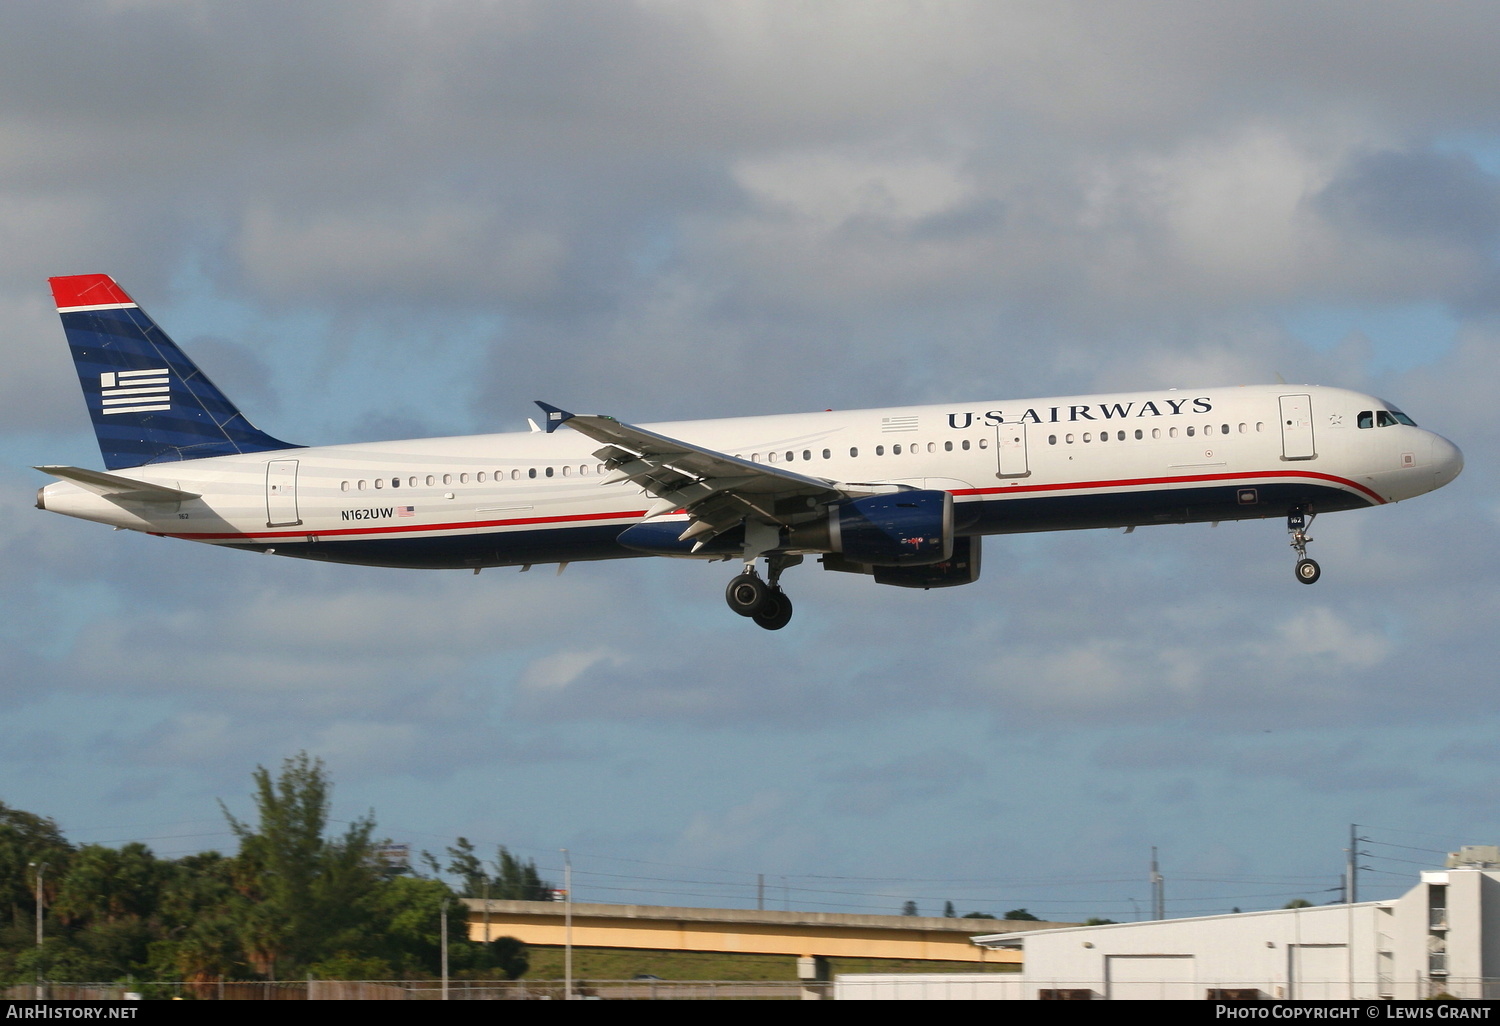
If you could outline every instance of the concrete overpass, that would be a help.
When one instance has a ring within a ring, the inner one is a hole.
[[[809,958],[875,958],[1005,964],[1021,962],[1019,950],[979,948],[969,938],[993,933],[1000,922],[989,920],[803,912],[759,911],[658,906],[576,903],[572,905],[572,946],[585,947],[788,955]],[[565,904],[556,902],[462,899],[469,909],[469,937],[476,941],[512,936],[529,945],[562,947],[565,942]],[[1063,923],[1003,921],[1007,931],[1044,930],[1076,925]]]

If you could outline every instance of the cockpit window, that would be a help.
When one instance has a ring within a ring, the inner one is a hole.
[[[1392,426],[1396,424],[1411,426],[1417,426],[1414,420],[1387,401],[1385,410],[1379,412],[1380,419],[1377,426]]]
[[[1357,427],[1361,429],[1373,428],[1373,411],[1361,411],[1357,416]]]

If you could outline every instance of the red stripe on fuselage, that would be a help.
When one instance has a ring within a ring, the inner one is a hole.
[[[549,525],[644,518],[646,510],[609,513],[597,513],[429,525],[397,525],[361,528],[231,533],[162,533],[158,536],[201,541],[240,539],[304,538],[311,535],[323,538],[388,534],[416,534],[449,531],[468,531],[491,528]],[[1368,497],[1376,504],[1385,504],[1386,500],[1367,487],[1337,476],[1308,471],[1268,471],[1085,482],[1023,485],[955,490],[954,496],[995,496],[1043,492],[1138,488],[1159,485],[1220,481],[1239,481],[1290,477],[1325,481],[1355,490]]]
[[[1231,473],[1086,482],[1041,484],[955,490],[953,495],[1004,495],[1030,492],[1067,491],[1101,489],[1120,489],[1158,485],[1293,477],[1326,481],[1353,489],[1367,496],[1376,504],[1386,504],[1386,500],[1372,490],[1360,484],[1337,476],[1308,471],[1268,471],[1247,473]]]
[[[587,521],[644,518],[646,510],[600,513],[427,525],[398,525],[366,528],[230,533],[164,533],[159,536],[198,541],[222,539],[299,538],[315,535],[320,539],[340,536],[390,534],[394,533],[411,534],[447,531],[468,531],[488,528],[561,524]]]

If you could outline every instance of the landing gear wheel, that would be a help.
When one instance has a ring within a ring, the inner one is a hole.
[[[1290,543],[1298,557],[1294,571],[1296,578],[1303,584],[1313,584],[1319,579],[1321,572],[1318,563],[1307,556],[1306,546],[1313,540],[1307,532],[1316,514],[1310,512],[1304,507],[1295,507],[1289,512],[1287,526],[1291,539]]]
[[[768,597],[773,594],[772,589],[755,573],[743,573],[731,580],[726,590],[726,602],[733,611],[741,616],[754,617],[765,607]]]
[[[753,615],[754,623],[766,630],[780,630],[788,624],[792,617],[793,607],[789,598],[778,589],[770,591],[760,610]]]

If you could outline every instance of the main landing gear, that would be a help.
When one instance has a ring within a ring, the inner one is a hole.
[[[1317,562],[1307,556],[1306,547],[1313,539],[1307,532],[1316,514],[1310,513],[1303,507],[1298,507],[1289,513],[1287,526],[1291,536],[1290,544],[1296,552],[1298,557],[1294,570],[1296,578],[1303,584],[1314,584],[1320,577],[1321,571]]]
[[[768,580],[763,580],[756,571],[754,560],[747,561],[741,574],[732,579],[726,590],[726,602],[735,613],[753,619],[756,624],[766,630],[778,630],[789,624],[793,611],[792,603],[779,586],[780,575],[785,569],[803,561],[801,556],[778,556],[768,556]]]

